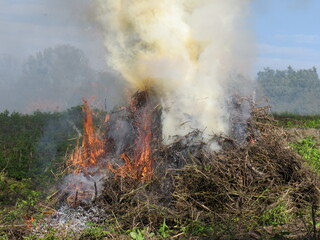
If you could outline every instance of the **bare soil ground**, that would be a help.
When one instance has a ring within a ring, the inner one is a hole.
[[[314,128],[299,128],[296,127],[292,128],[286,129],[287,137],[287,141],[290,142],[297,142],[304,138],[313,137],[320,145],[320,129]]]

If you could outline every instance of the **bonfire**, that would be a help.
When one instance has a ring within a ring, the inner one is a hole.
[[[92,12],[103,30],[104,44],[108,52],[109,65],[123,77],[131,90],[138,91],[130,98],[128,105],[109,112],[104,123],[94,124],[92,112],[87,101],[83,101],[84,121],[84,132],[82,138],[67,162],[69,174],[65,177],[59,202],[65,203],[63,212],[82,212],[87,222],[105,222],[119,229],[148,228],[154,231],[165,225],[182,231],[173,238],[187,238],[195,232],[210,239],[245,239],[263,237],[266,221],[282,222],[272,218],[272,211],[281,207],[287,213],[298,213],[302,206],[309,206],[314,210],[318,203],[318,189],[316,179],[303,160],[287,146],[285,135],[280,128],[275,127],[268,107],[257,107],[252,99],[239,97],[248,94],[249,86],[254,84],[245,77],[250,75],[252,48],[252,35],[248,34],[247,17],[251,7],[248,1],[223,0],[157,1],[144,0],[140,1],[117,0],[105,1],[96,1],[97,10]]]
[[[225,238],[232,231],[235,237],[247,239],[253,235],[257,237],[263,236],[264,232],[250,223],[259,222],[262,226],[264,220],[256,218],[278,205],[284,206],[290,212],[298,212],[304,204],[314,208],[318,203],[318,190],[316,181],[310,169],[303,164],[304,160],[288,148],[283,130],[275,126],[268,107],[257,108],[252,100],[246,98],[234,97],[230,103],[235,110],[230,119],[234,127],[230,135],[213,135],[209,141],[204,139],[201,131],[195,130],[184,136],[177,137],[173,143],[165,146],[161,140],[161,107],[151,91],[145,91],[134,94],[128,106],[108,114],[107,121],[99,131],[93,124],[92,111],[84,100],[84,133],[81,146],[77,146],[68,161],[71,174],[65,179],[68,187],[62,190],[68,195],[61,195],[60,202],[66,201],[69,208],[74,208],[77,213],[81,210],[88,213],[92,207],[99,216],[91,217],[97,222],[107,221],[115,224],[123,230],[138,226],[143,227],[148,226],[152,229],[156,229],[165,221],[169,226],[184,225],[191,227],[190,221],[215,227],[210,233],[203,233],[215,238]],[[114,131],[119,131],[119,122],[127,124],[126,138],[120,141],[114,137]],[[251,117],[244,121],[241,105],[250,104]],[[214,150],[209,146],[213,143],[220,147]]]

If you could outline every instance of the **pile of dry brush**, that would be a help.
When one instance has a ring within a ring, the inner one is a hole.
[[[201,140],[201,132],[195,131],[181,138],[177,138],[175,142],[168,146],[163,146],[155,138],[153,144],[154,175],[151,181],[145,182],[128,178],[110,175],[105,181],[105,187],[103,193],[95,202],[109,214],[111,223],[113,221],[122,228],[127,229],[135,226],[157,228],[165,219],[168,226],[192,226],[192,224],[203,224],[210,227],[212,238],[223,238],[232,231],[237,238],[246,238],[263,224],[262,214],[282,204],[289,213],[297,212],[306,206],[317,206],[319,195],[316,176],[305,164],[304,160],[288,147],[284,131],[273,124],[273,119],[267,107],[259,108],[251,101],[235,97],[232,102],[233,116],[232,120],[233,130],[230,136],[212,136],[212,142],[217,142],[220,146],[220,150],[213,152],[208,149],[208,144]],[[251,110],[251,117],[244,121],[242,114],[243,104],[247,104]],[[153,125],[160,128],[159,117],[155,117]]]

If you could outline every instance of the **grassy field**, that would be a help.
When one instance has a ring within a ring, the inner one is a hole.
[[[45,235],[40,237],[30,233],[31,225],[35,228],[53,211],[48,206],[49,198],[57,189],[57,184],[61,179],[60,171],[64,164],[66,157],[74,147],[79,134],[82,130],[82,112],[80,106],[61,113],[44,113],[38,112],[28,115],[7,112],[0,113],[0,205],[0,240],[13,239],[45,239],[49,240],[60,239],[63,234],[54,229],[49,229]],[[190,220],[189,224],[184,226],[174,226],[164,220],[156,229],[133,227],[129,229],[121,229],[115,224],[111,225],[106,222],[98,225],[89,223],[88,227],[77,237],[81,239],[107,239],[111,238],[120,239],[161,239],[184,236],[195,239],[203,239],[214,231],[215,227],[205,224],[205,220],[197,222]],[[313,138],[307,136],[295,142],[288,142],[288,146],[292,148],[306,160],[316,174],[320,174],[320,151],[319,142]],[[269,227],[280,227],[293,217],[285,206],[285,201],[279,201],[274,207],[264,212],[261,216],[257,216],[256,224],[262,224],[267,232]],[[304,116],[288,114],[275,115],[276,125],[284,129],[297,128],[320,128],[320,115],[314,116]],[[314,217],[317,213],[315,209],[310,209],[309,218],[305,218],[305,233],[314,233],[318,224]],[[270,232],[269,236],[281,239],[281,235]],[[75,239],[65,235],[63,239]],[[234,222],[240,221],[234,218]],[[98,116],[97,121],[101,120]]]
[[[320,128],[320,115],[300,115],[287,113],[284,113],[280,114],[275,114],[274,116],[275,118],[278,122],[279,126],[281,126],[285,128],[299,127],[302,128]]]

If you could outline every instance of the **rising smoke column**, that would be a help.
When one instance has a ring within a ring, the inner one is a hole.
[[[105,45],[109,53],[108,61],[111,66],[122,74],[135,90],[143,90],[146,86],[154,89],[162,101],[163,109],[163,139],[168,142],[169,136],[186,134],[193,129],[200,129],[207,136],[213,133],[228,133],[229,127],[229,115],[226,105],[226,100],[230,95],[230,89],[234,88],[239,90],[243,85],[237,75],[247,75],[250,70],[252,52],[251,35],[247,28],[248,15],[250,8],[250,0],[110,0],[97,0],[96,15],[104,30]]]

